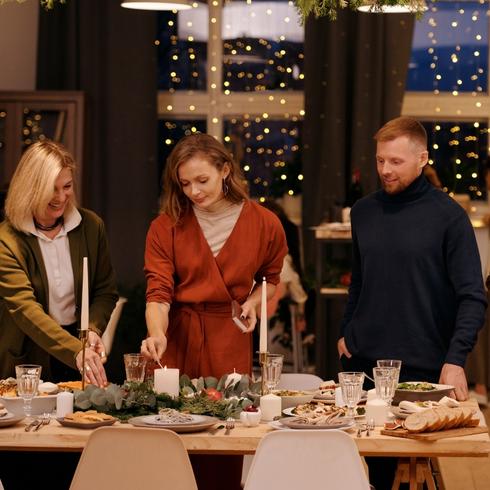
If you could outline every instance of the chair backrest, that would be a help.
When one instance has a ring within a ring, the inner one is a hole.
[[[174,432],[164,429],[160,429],[128,427],[104,427],[95,430],[90,436],[84,449],[69,490],[86,490],[92,488],[111,490],[157,489],[162,490],[198,490],[187,452],[179,436]]]
[[[106,352],[108,356],[111,350],[114,338],[115,333],[124,305],[128,300],[124,297],[120,297],[117,301],[105,330],[101,338],[104,345]]]
[[[315,375],[306,373],[283,373],[277,386],[277,389],[302,390],[314,390],[318,389],[323,380],[319,377]]]
[[[245,485],[244,490],[288,490],[324,488],[330,490],[369,490],[369,483],[359,454],[355,443],[347,433],[336,430],[282,430],[268,433],[260,442],[253,460]]]

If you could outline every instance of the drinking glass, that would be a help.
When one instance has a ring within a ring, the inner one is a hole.
[[[267,354],[267,359],[265,363],[264,370],[264,374],[267,391],[269,393],[276,387],[279,381],[282,371],[284,355],[280,354]]]
[[[15,366],[17,382],[17,390],[18,394],[23,400],[24,408],[24,412],[27,418],[30,418],[32,413],[32,398],[36,395],[40,379],[42,367],[40,365],[26,364]]]
[[[348,406],[348,411],[346,417],[354,418],[355,414],[355,409],[362,396],[362,390],[365,374],[362,372],[340,372],[338,376],[344,402]]]
[[[377,367],[395,368],[396,370],[396,376],[394,380],[393,381],[395,386],[394,389],[395,391],[398,385],[402,361],[400,360],[388,359],[384,359],[382,360],[377,360]]]
[[[394,396],[398,380],[399,373],[396,367],[376,367],[372,369],[375,382],[375,386],[377,397],[381,399],[387,403],[388,408],[390,407],[392,400]]]
[[[136,353],[128,353],[123,355],[126,375],[126,381],[137,382],[143,382],[145,377],[145,372],[147,360],[142,354]]]

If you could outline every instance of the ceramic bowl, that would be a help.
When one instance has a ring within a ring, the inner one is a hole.
[[[281,397],[281,409],[283,410],[292,407],[310,402],[313,398],[316,392],[312,391],[304,391],[282,390],[274,390],[273,393]]]
[[[414,402],[419,401],[438,401],[445,396],[448,396],[454,388],[453,386],[440,384],[430,383],[434,386],[433,390],[426,391],[407,389],[398,389],[395,391],[395,395],[393,399],[393,405],[398,405],[400,402],[405,400]],[[411,384],[416,384],[421,382],[407,382]]]
[[[56,401],[57,395],[45,395],[43,396],[37,396],[32,399],[32,415],[40,415],[44,413],[50,413],[54,411],[56,407]],[[24,415],[24,408],[23,399],[19,397],[0,397],[0,400],[8,411],[16,415]]]
[[[261,417],[261,410],[259,407],[258,410],[255,412],[242,411],[240,414],[240,419],[243,425],[247,427],[252,427],[256,426],[260,423]]]

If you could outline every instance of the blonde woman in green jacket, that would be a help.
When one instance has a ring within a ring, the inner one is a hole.
[[[89,265],[89,338],[85,356],[87,380],[99,386],[108,384],[103,363],[106,359],[101,337],[117,299],[114,273],[111,265],[108,246],[103,222],[96,214],[88,210],[77,208],[74,190],[74,159],[61,144],[46,140],[31,145],[24,153],[11,181],[5,204],[5,221],[0,224],[0,378],[15,376],[15,365],[27,363],[41,364],[43,380],[66,381],[74,378],[82,368],[82,345],[78,337],[81,301],[83,256],[87,256]]]

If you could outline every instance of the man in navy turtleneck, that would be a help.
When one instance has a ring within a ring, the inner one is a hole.
[[[469,396],[464,369],[466,357],[475,344],[478,331],[483,325],[487,302],[482,279],[480,260],[473,229],[465,210],[446,194],[428,183],[422,171],[428,160],[426,131],[420,123],[410,118],[400,117],[386,123],[375,135],[377,169],[383,188],[357,202],[351,212],[353,243],[353,260],[352,281],[338,345],[338,352],[345,370],[370,372],[377,359],[402,359],[401,380],[420,380],[453,385],[457,399],[464,400]]]

